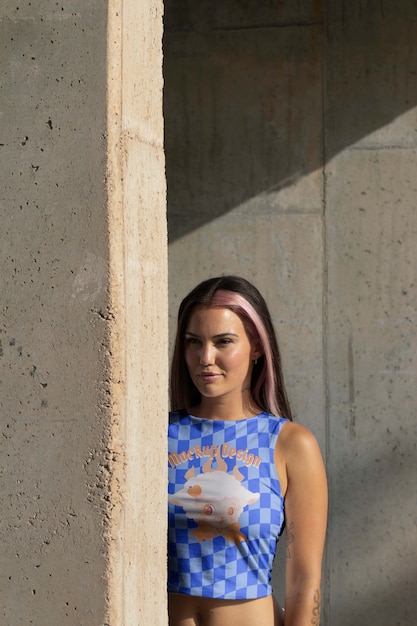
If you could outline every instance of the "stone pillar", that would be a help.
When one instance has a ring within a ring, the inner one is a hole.
[[[130,0],[115,0],[109,4],[108,130],[109,134],[109,218],[112,304],[115,316],[112,325],[112,396],[116,407],[114,436],[123,445],[125,466],[116,465],[111,492],[114,505],[110,549],[111,576],[110,623],[164,626],[167,622],[166,601],[166,436],[168,379],[167,374],[167,258],[165,168],[163,143],[162,90],[162,2],[137,2]]]
[[[1,623],[7,626],[32,623],[47,626],[59,624],[112,625],[167,624],[165,593],[165,432],[167,401],[167,296],[165,192],[162,113],[162,1],[128,1],[4,2],[0,9],[2,92],[0,151],[4,194],[1,200],[0,352],[1,458]]]

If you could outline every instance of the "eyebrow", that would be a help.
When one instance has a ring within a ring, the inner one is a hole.
[[[237,337],[239,336],[235,333],[231,332],[224,332],[226,333],[221,333],[213,336],[212,338],[214,339],[218,339],[223,337],[232,336]],[[189,331],[186,331],[185,334],[186,335],[194,337],[199,338],[200,336],[196,334]]]

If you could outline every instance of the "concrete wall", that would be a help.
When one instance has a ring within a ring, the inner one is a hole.
[[[417,601],[411,592],[417,575],[415,538],[416,380],[415,331],[417,253],[414,244],[417,228],[415,193],[417,106],[417,50],[415,43],[417,8],[413,0],[394,3],[368,2],[260,2],[251,8],[237,0],[222,4],[166,1],[164,50],[165,122],[170,248],[170,329],[173,336],[178,302],[193,285],[208,276],[230,272],[252,279],[269,301],[284,356],[287,383],[297,419],[315,432],[327,462],[331,497],[327,549],[324,562],[322,626],[414,625],[417,620]],[[280,548],[273,581],[279,596],[283,597],[284,546]]]
[[[81,0],[4,2],[0,7],[1,75],[0,146],[2,182],[1,213],[0,339],[1,483],[1,543],[0,622],[6,626],[39,625],[165,624],[165,552],[166,482],[164,462],[157,472],[159,459],[165,459],[167,316],[166,232],[162,116],[162,2]]]
[[[417,145],[417,49],[414,35],[417,25],[417,5],[413,2],[403,2],[396,5],[375,3],[364,16],[356,2],[345,16],[336,2],[329,6],[326,90],[326,153],[329,157],[325,169],[326,192],[327,308],[328,323],[326,356],[329,424],[328,428],[329,472],[332,497],[329,539],[329,586],[331,623],[350,624],[397,624],[409,626],[417,622],[416,575],[416,400],[416,386],[417,234],[416,191]]]

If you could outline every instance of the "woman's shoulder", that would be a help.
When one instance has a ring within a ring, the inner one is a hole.
[[[287,460],[293,459],[297,461],[301,458],[315,456],[320,453],[317,440],[313,433],[307,428],[298,423],[291,421],[286,421],[282,426],[279,439],[277,445],[279,445],[286,456]]]
[[[298,423],[288,422],[283,426],[275,448],[275,459],[283,490],[287,498],[287,486],[293,492],[294,489],[308,491],[310,487],[315,489],[314,485],[320,484],[320,489],[326,489],[326,478],[323,460],[317,440],[311,431]]]

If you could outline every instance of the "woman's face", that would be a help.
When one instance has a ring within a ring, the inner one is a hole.
[[[212,398],[241,396],[243,390],[250,387],[251,375],[253,360],[259,356],[260,351],[256,349],[249,337],[239,316],[229,309],[221,307],[209,307],[198,305],[194,309],[186,328],[185,339],[185,359],[193,382],[203,397]]]

